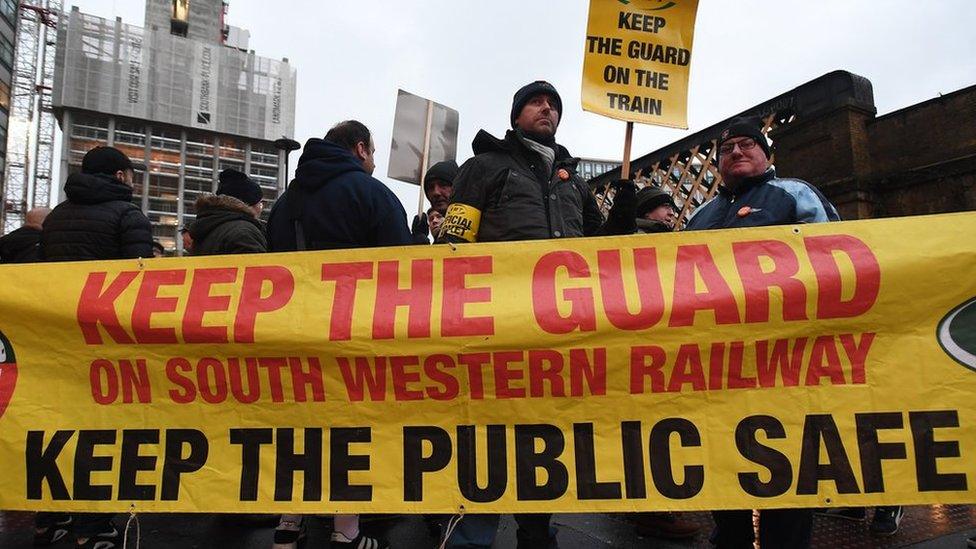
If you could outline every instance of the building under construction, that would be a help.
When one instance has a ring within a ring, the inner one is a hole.
[[[171,253],[183,253],[177,229],[194,219],[194,202],[200,194],[215,191],[220,171],[230,167],[247,173],[263,187],[267,210],[285,186],[285,154],[274,146],[275,139],[294,136],[296,70],[287,62],[259,57],[247,49],[247,32],[223,24],[227,5],[225,0],[146,0],[146,27],[134,26],[81,13],[76,7],[60,18],[52,104],[63,132],[60,169],[61,181],[79,168],[84,154],[93,147],[107,144],[123,150],[137,166],[133,197],[153,223],[154,236]]]
[[[15,55],[15,32],[18,12],[16,0],[0,0],[0,175],[4,171],[5,165],[7,133],[9,120],[11,93]]]

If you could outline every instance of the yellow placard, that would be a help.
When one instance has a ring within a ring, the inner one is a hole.
[[[584,53],[582,92],[582,109],[620,120],[687,129],[687,103],[693,39],[698,0],[591,0]]]
[[[976,250],[959,234],[976,234],[976,213],[927,217],[622,237],[127,261],[1,266],[0,284],[0,509],[89,511],[353,513],[574,512],[976,503]]]

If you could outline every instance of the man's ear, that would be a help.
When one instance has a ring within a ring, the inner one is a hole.
[[[124,183],[125,181],[125,174],[124,170],[118,170],[114,175],[115,179],[119,181]]]
[[[356,143],[355,155],[360,161],[364,161],[368,158],[369,154],[369,144],[362,142]]]

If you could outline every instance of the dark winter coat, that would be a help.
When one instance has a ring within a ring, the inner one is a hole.
[[[671,233],[675,229],[663,222],[655,220],[650,220],[641,218],[636,220],[637,233],[644,234]]]
[[[132,188],[108,175],[75,173],[69,176],[65,184],[66,201],[58,205],[47,217],[43,225],[40,249],[41,259],[49,261],[100,260],[153,257],[151,222],[132,201]]]
[[[41,230],[31,227],[24,226],[15,230],[0,238],[0,263],[28,263],[38,261],[39,253],[39,245],[41,234]]]
[[[199,197],[196,202],[197,217],[188,230],[193,240],[192,256],[207,255],[253,253],[268,252],[268,246],[262,222],[255,218],[252,210],[239,199],[226,195],[205,194]]]
[[[687,223],[685,230],[696,230],[779,225],[836,221],[840,219],[835,207],[814,187],[803,180],[777,177],[774,169],[770,168],[764,174],[744,180],[733,191],[723,186],[714,198],[697,209]]]
[[[572,157],[564,147],[557,145],[554,166],[547,172],[545,163],[539,154],[522,143],[515,131],[510,130],[501,141],[482,130],[473,141],[474,156],[462,165],[454,183],[454,195],[442,231],[443,239],[455,242],[474,241],[510,241],[588,236],[599,234],[603,218],[586,182],[575,172],[579,159]],[[472,223],[471,215],[479,218],[476,228]],[[460,210],[469,215],[457,215]]]
[[[295,221],[299,219],[304,237],[304,249],[332,249],[408,245],[412,244],[412,239],[406,220],[406,213],[398,198],[383,184],[366,173],[361,162],[343,147],[322,139],[312,138],[306,143],[296,171],[296,178],[275,204],[269,217],[268,228],[269,243],[272,252],[299,250]]]

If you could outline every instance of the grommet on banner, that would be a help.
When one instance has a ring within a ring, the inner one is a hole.
[[[132,524],[135,523],[136,541],[135,549],[139,549],[141,540],[141,528],[134,504],[130,508],[130,513],[123,534],[123,549],[127,549],[128,537],[129,531]]]
[[[449,540],[454,531],[465,515],[465,509],[463,505],[461,505],[458,510],[458,514],[452,517],[449,521],[442,541],[438,549],[445,549],[447,541]]]

